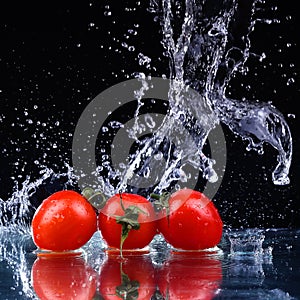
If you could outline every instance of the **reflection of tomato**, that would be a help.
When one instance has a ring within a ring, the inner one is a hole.
[[[165,299],[169,299],[176,300],[180,299],[185,300],[206,300],[213,299],[217,290],[220,286],[222,278],[222,273],[221,262],[214,258],[197,253],[191,253],[189,254],[174,254],[167,260],[163,266],[158,269],[157,283],[160,291]]]
[[[36,260],[33,265],[31,274],[33,287],[39,299],[44,300],[67,299],[85,300],[92,299],[96,291],[97,279],[97,272],[87,265],[82,257],[74,257],[68,256],[60,257],[56,256],[50,257],[41,257]]]
[[[133,256],[125,256],[125,259],[121,260],[116,256],[108,256],[108,258],[101,269],[100,276],[100,293],[105,300],[117,300],[124,299],[149,300],[155,291],[154,269],[150,258],[146,255],[140,255],[136,256],[132,255]]]
[[[170,243],[174,248],[188,250],[197,250],[214,247],[221,241],[223,224],[218,211],[211,200],[202,193],[201,192],[185,188],[178,191],[172,194],[168,201],[168,205],[167,209],[163,209],[160,214],[158,222],[158,229],[162,234],[168,243]]]

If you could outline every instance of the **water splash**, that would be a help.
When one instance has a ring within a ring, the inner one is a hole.
[[[277,159],[278,163],[272,174],[273,183],[277,185],[286,185],[290,183],[290,180],[288,176],[292,157],[292,139],[289,127],[283,116],[273,105],[265,103],[252,103],[244,101],[243,102],[223,97],[222,100],[214,100],[217,104],[216,109],[218,113],[220,120],[230,128],[234,132],[249,142],[246,150],[256,150],[260,155],[264,153],[262,144],[267,143],[273,146],[278,152]]]
[[[31,299],[37,299],[32,289],[30,278],[30,258],[27,253],[30,253],[36,248],[32,241],[31,237],[26,230],[24,233],[22,230],[17,231],[10,227],[0,227],[0,239],[1,243],[0,250],[0,261],[2,266],[7,266],[7,269],[11,271],[12,277],[12,286],[10,287],[11,291],[7,293],[13,293],[18,294],[20,298]],[[5,280],[9,281],[9,277]],[[34,259],[33,254],[32,257]]]
[[[275,185],[289,184],[289,172],[292,156],[292,139],[289,127],[283,116],[272,104],[256,101],[233,99],[228,91],[232,79],[239,74],[246,74],[249,68],[247,64],[250,58],[262,61],[266,58],[264,53],[259,55],[251,51],[251,34],[259,23],[263,22],[272,24],[272,20],[264,19],[258,13],[265,4],[259,0],[248,1],[246,7],[247,13],[242,30],[237,33],[233,30],[239,18],[241,0],[225,0],[212,4],[208,1],[184,0],[186,1],[152,0],[148,9],[155,15],[154,19],[161,24],[162,42],[169,65],[168,110],[159,127],[148,119],[144,124],[139,116],[144,104],[142,99],[145,92],[152,87],[148,84],[151,77],[141,73],[135,73],[142,86],[135,94],[137,105],[132,126],[127,133],[128,138],[133,140],[139,147],[117,171],[110,165],[107,153],[98,153],[103,157],[103,163],[94,171],[99,183],[98,188],[108,196],[120,191],[141,192],[128,185],[134,173],[141,175],[137,180],[135,186],[141,186],[141,178],[161,175],[157,184],[144,193],[154,192],[158,193],[171,187],[178,188],[190,180],[191,174],[185,172],[184,167],[189,166],[202,173],[203,179],[212,183],[218,181],[218,173],[215,169],[216,162],[205,154],[204,148],[210,134],[220,123],[227,125],[230,130],[248,142],[247,150],[254,150],[263,155],[265,144],[269,144],[278,152],[277,159],[278,163],[273,170],[272,179]],[[37,195],[46,181],[61,181],[57,187],[62,188],[69,186],[76,187],[77,177],[69,170],[65,173],[57,174],[46,167],[39,166],[41,170],[41,177],[33,182],[28,176],[20,188],[17,183],[12,196],[5,201],[0,199],[0,225],[26,224],[32,215],[38,202]],[[140,65],[150,70],[152,59],[138,52],[137,58]],[[145,127],[151,128],[153,135],[142,140],[137,138]],[[108,127],[119,129],[124,125],[112,119]],[[162,174],[154,173],[158,170],[163,170]],[[233,34],[239,35],[232,39]],[[109,128],[103,127],[103,132]],[[191,93],[192,89],[197,93]]]
[[[259,13],[264,5],[263,0],[248,1],[246,6],[247,14],[244,27],[239,33],[233,31],[239,19],[241,1],[235,0],[219,1],[217,5],[204,1],[187,0],[181,1],[162,0],[160,1],[150,1],[150,10],[161,24],[162,42],[169,65],[169,76],[168,111],[160,126],[151,132],[153,136],[138,140],[147,126],[141,122],[139,115],[144,105],[142,98],[150,88],[151,77],[139,72],[134,74],[142,86],[134,94],[137,104],[132,125],[128,132],[128,138],[138,145],[138,150],[129,156],[128,162],[123,162],[121,170],[116,170],[107,159],[103,159],[100,172],[98,176],[100,189],[109,196],[118,191],[130,191],[148,195],[152,192],[159,193],[173,186],[177,188],[188,181],[191,175],[183,170],[187,166],[191,166],[202,173],[203,179],[212,183],[218,181],[218,173],[215,169],[215,161],[205,154],[204,147],[212,130],[221,123],[227,125],[230,130],[248,142],[247,150],[254,150],[263,155],[265,144],[270,144],[278,153],[277,157],[278,163],[272,174],[273,184],[284,185],[289,183],[289,172],[292,156],[292,139],[288,125],[283,116],[273,105],[264,102],[231,99],[227,91],[232,79],[238,74],[248,73],[248,59],[265,60],[265,54],[251,53],[251,35],[258,23],[273,23],[267,19],[263,19]],[[159,182],[150,189],[136,188],[144,186],[141,178],[160,177]],[[152,59],[138,52],[137,58],[140,65],[150,69]],[[132,181],[135,174],[137,175],[133,186]],[[162,175],[156,172],[163,169]],[[231,40],[233,34],[239,35]],[[162,160],[166,161],[162,169]],[[197,93],[190,93],[193,88]],[[182,134],[183,127],[187,134]],[[101,129],[108,131],[107,127]]]
[[[251,52],[251,44],[250,35],[258,22],[268,22],[255,16],[261,8],[262,1],[254,1],[249,8],[248,19],[248,25],[240,38],[241,42],[238,47],[228,40],[239,11],[239,1],[233,0],[223,1],[217,5],[210,5],[207,1],[199,2],[191,0],[173,2],[169,0],[162,0],[161,4],[153,1],[151,5],[156,7],[155,11],[160,14],[163,36],[163,43],[170,62],[170,78],[174,79],[174,85],[170,86],[170,94],[171,114],[175,119],[180,112],[187,117],[190,111],[197,119],[197,124],[202,130],[197,143],[198,152],[202,150],[203,145],[211,129],[219,122],[227,125],[230,130],[249,142],[246,150],[255,150],[262,155],[264,143],[268,143],[278,151],[277,159],[278,163],[272,174],[273,183],[277,185],[288,185],[290,181],[288,176],[292,157],[292,139],[289,127],[282,114],[272,105],[268,103],[232,99],[227,96],[226,91],[231,80],[238,73],[247,73],[246,63],[250,57],[255,57],[260,61],[264,60],[265,54],[259,55]],[[187,99],[181,94],[186,85],[192,87],[203,96],[199,99]],[[207,116],[207,119],[203,120],[203,115]],[[204,157],[202,152],[200,157]]]
[[[289,172],[292,156],[292,139],[289,127],[284,117],[272,104],[265,102],[233,99],[228,96],[228,88],[232,79],[238,74],[246,74],[249,70],[247,64],[249,59],[255,59],[260,62],[265,59],[265,53],[259,55],[251,52],[251,41],[250,36],[258,23],[273,23],[269,20],[261,18],[258,12],[262,11],[263,1],[257,0],[247,3],[248,13],[244,22],[244,27],[235,38],[238,42],[231,41],[230,37],[238,20],[241,2],[237,0],[220,1],[218,6],[207,1],[197,1],[193,0],[179,1],[164,0],[160,1],[151,1],[149,10],[155,14],[155,20],[159,20],[162,33],[162,41],[169,64],[169,75],[170,81],[168,97],[169,103],[169,109],[161,124],[150,138],[145,139],[140,145],[139,151],[133,155],[121,175],[116,190],[126,191],[135,172],[148,176],[149,170],[153,171],[158,164],[154,159],[161,150],[167,163],[160,181],[151,192],[159,193],[180,181],[183,182],[190,175],[185,173],[181,180],[180,174],[184,174],[183,167],[189,165],[201,171],[203,178],[210,182],[218,181],[218,175],[214,168],[215,161],[206,155],[203,149],[210,133],[219,123],[225,124],[232,132],[248,142],[247,151],[253,150],[262,155],[264,151],[264,144],[270,144],[277,152],[277,164],[272,173],[272,180],[275,185],[286,185],[290,183]],[[138,77],[141,82],[141,89],[136,92],[136,98],[139,104],[136,112],[134,125],[129,135],[134,137],[142,127],[137,120],[143,93],[150,88],[147,80],[152,80],[143,74],[138,72]],[[174,137],[179,136],[184,126],[188,133],[179,143],[179,150],[174,145]],[[136,180],[135,185],[139,186],[140,182]],[[196,90],[194,94],[189,91]]]
[[[0,228],[3,226],[13,228],[17,231],[22,231],[26,233],[30,233],[30,221],[38,205],[48,196],[52,193],[61,189],[65,189],[69,187],[76,188],[76,184],[78,177],[73,173],[73,168],[66,164],[67,172],[56,173],[53,169],[43,166],[40,171],[40,178],[33,180],[28,176],[22,183],[20,188],[18,182],[16,182],[14,190],[10,198],[4,200],[0,199]]]
[[[254,257],[265,256],[272,257],[272,247],[270,246],[264,249],[263,245],[265,238],[265,234],[262,229],[250,228],[252,229],[240,230],[233,230],[226,233],[230,242],[230,254],[233,256],[249,255]]]

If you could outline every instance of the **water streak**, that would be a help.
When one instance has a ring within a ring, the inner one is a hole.
[[[169,94],[171,106],[171,114],[175,119],[181,114],[188,118],[191,112],[198,119],[195,128],[202,128],[197,147],[203,158],[202,148],[211,129],[219,122],[227,125],[230,130],[249,142],[247,150],[256,150],[262,155],[264,143],[268,143],[278,151],[277,159],[278,163],[272,174],[273,183],[279,185],[289,184],[289,172],[292,156],[292,139],[289,127],[282,114],[272,105],[268,103],[232,99],[227,96],[226,90],[232,78],[239,72],[245,72],[245,66],[249,58],[255,56],[260,60],[264,60],[264,55],[259,56],[251,52],[251,45],[250,34],[255,28],[257,22],[264,22],[264,20],[254,18],[263,1],[254,1],[249,7],[248,25],[241,39],[243,42],[237,47],[229,41],[232,25],[236,21],[240,3],[235,0],[222,1],[218,6],[209,5],[208,1],[195,1],[191,0],[179,1],[162,0],[161,17],[163,36],[163,43],[170,61],[170,78],[174,79],[174,84],[171,85]],[[203,96],[198,99],[186,99],[183,94],[186,85],[192,87]],[[182,23],[181,30],[177,27]],[[204,119],[203,115],[209,118]]]

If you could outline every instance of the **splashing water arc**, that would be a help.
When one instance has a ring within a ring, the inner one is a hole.
[[[148,10],[160,24],[162,37],[161,41],[169,64],[169,73],[166,90],[168,109],[164,117],[160,113],[160,121],[154,126],[153,115],[146,114],[152,121],[143,127],[142,120],[139,112],[145,104],[143,96],[152,89],[151,85],[156,79],[139,72],[136,78],[141,88],[136,88],[134,96],[138,103],[133,122],[124,124],[115,124],[118,130],[124,132],[122,143],[126,139],[139,145],[139,150],[130,156],[129,161],[122,161],[122,168],[116,170],[107,162],[98,167],[106,170],[106,176],[102,176],[97,167],[93,170],[96,178],[96,187],[109,196],[118,191],[126,190],[129,186],[144,187],[143,179],[153,177],[155,182],[150,188],[150,192],[160,193],[180,181],[185,185],[195,179],[200,171],[204,179],[211,183],[217,182],[220,173],[214,165],[218,162],[204,154],[203,148],[213,130],[224,124],[234,133],[248,142],[247,150],[255,150],[262,155],[264,144],[270,144],[277,152],[277,163],[272,173],[272,182],[277,185],[289,185],[289,173],[292,157],[292,139],[289,127],[280,111],[269,103],[235,99],[227,94],[231,81],[237,74],[246,73],[248,68],[247,63],[250,58],[260,61],[264,59],[264,55],[258,55],[250,51],[251,47],[250,33],[254,31],[257,23],[265,20],[256,18],[256,11],[263,5],[262,1],[256,0],[250,1],[247,25],[235,40],[236,44],[230,39],[233,26],[238,18],[240,1],[236,0],[218,1],[218,5],[205,1],[188,0],[184,1],[159,0],[151,0]],[[62,178],[67,178],[64,186],[75,186],[82,174],[78,174],[76,168],[67,166],[68,170],[58,175],[47,166],[41,164],[40,178],[33,182],[29,177],[24,181],[21,190],[18,186],[11,197],[5,201],[0,199],[1,215],[1,224],[7,225],[28,221],[35,208],[31,201],[45,182]],[[138,54],[140,64],[151,64],[151,60]],[[141,130],[146,127],[151,136],[140,141],[138,137],[146,133]],[[193,178],[184,170],[188,165],[197,173]],[[90,140],[86,139],[82,148],[89,145]],[[79,153],[73,148],[73,158]],[[83,160],[82,164],[88,164],[88,160]],[[94,133],[88,132],[85,136],[90,136]],[[99,154],[93,149],[94,156]],[[138,188],[132,192],[140,192]],[[143,175],[133,177],[133,174]],[[102,109],[100,104],[98,111]]]
[[[152,11],[159,14],[163,33],[163,44],[167,52],[170,63],[170,78],[174,79],[174,85],[170,86],[169,98],[171,105],[171,112],[175,117],[182,112],[187,118],[191,112],[197,119],[196,125],[201,127],[201,134],[198,138],[197,146],[200,151],[210,130],[219,122],[225,123],[232,132],[249,142],[247,150],[253,149],[263,154],[263,144],[268,143],[278,151],[277,159],[278,163],[272,174],[273,183],[277,185],[284,185],[289,184],[289,172],[292,156],[292,139],[289,127],[282,114],[272,104],[259,102],[241,101],[227,97],[226,90],[231,79],[239,72],[245,72],[245,65],[250,56],[255,56],[262,61],[263,57],[250,52],[250,34],[254,29],[257,21],[254,16],[262,1],[253,1],[249,15],[249,24],[241,39],[243,43],[237,47],[229,42],[230,25],[234,23],[239,6],[239,1],[235,0],[224,1],[215,6],[204,1],[186,0],[185,3],[168,0],[162,0],[161,4],[152,0]],[[199,103],[201,99],[188,99],[180,96],[186,85],[195,89],[201,96],[203,103]]]
[[[101,168],[107,169],[107,178],[96,173],[96,180],[92,181],[95,188],[99,188],[109,196],[118,191],[128,191],[142,193],[145,185],[143,179],[150,176],[160,179],[146,189],[146,195],[150,192],[161,193],[179,181],[188,182],[192,176],[185,172],[184,167],[191,166],[202,173],[203,178],[211,183],[216,182],[219,174],[214,169],[215,160],[205,155],[203,149],[211,132],[221,123],[227,125],[232,132],[248,142],[247,150],[255,150],[262,155],[264,142],[270,144],[277,152],[277,164],[272,173],[272,182],[277,185],[289,184],[289,172],[292,156],[292,139],[289,127],[281,113],[271,104],[262,102],[233,99],[227,96],[227,89],[232,78],[239,72],[245,72],[247,60],[254,55],[259,60],[264,58],[251,52],[250,34],[258,21],[255,17],[255,13],[262,1],[254,1],[249,10],[248,25],[240,38],[242,42],[237,46],[228,40],[239,11],[239,0],[228,0],[214,6],[206,1],[199,3],[193,0],[180,1],[162,0],[161,2],[155,1],[150,2],[150,11],[157,16],[161,26],[162,43],[169,61],[169,75],[167,97],[169,109],[159,126],[151,131],[151,136],[142,141],[138,139],[143,127],[139,115],[139,111],[145,103],[143,98],[152,98],[156,90],[165,90],[158,79],[141,73],[136,76],[138,84],[133,93],[138,104],[134,117],[134,121],[123,140],[128,139],[139,144],[140,149],[130,156],[130,160],[121,171],[117,169],[109,163],[104,162]],[[88,169],[86,161],[94,161],[96,139],[99,128],[92,125],[93,133],[86,126],[91,116],[95,115],[93,122],[99,126],[99,108],[105,106],[105,99],[112,98],[121,104],[123,96],[133,91],[128,91],[129,86],[136,82],[129,80],[106,90],[102,95],[98,95],[102,102],[95,98],[86,109],[78,122],[73,141],[73,162],[76,168],[83,165],[83,172],[79,176],[83,186],[90,185],[91,181],[82,179],[93,173],[96,168],[95,163]],[[160,159],[156,159],[159,152],[167,163],[162,167]],[[82,140],[86,130],[89,136],[88,141]],[[81,144],[85,146],[85,153],[79,151]],[[123,92],[115,92],[120,86],[124,88]],[[118,177],[117,184],[113,181]],[[157,174],[160,169],[163,174]],[[124,99],[128,102],[133,99]],[[90,147],[89,152],[86,147]]]

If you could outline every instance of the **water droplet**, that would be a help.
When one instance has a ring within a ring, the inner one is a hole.
[[[111,16],[112,15],[111,11],[105,11],[104,14],[104,16]]]
[[[128,50],[132,52],[133,51],[135,51],[135,47],[134,46],[130,46],[129,45]]]

